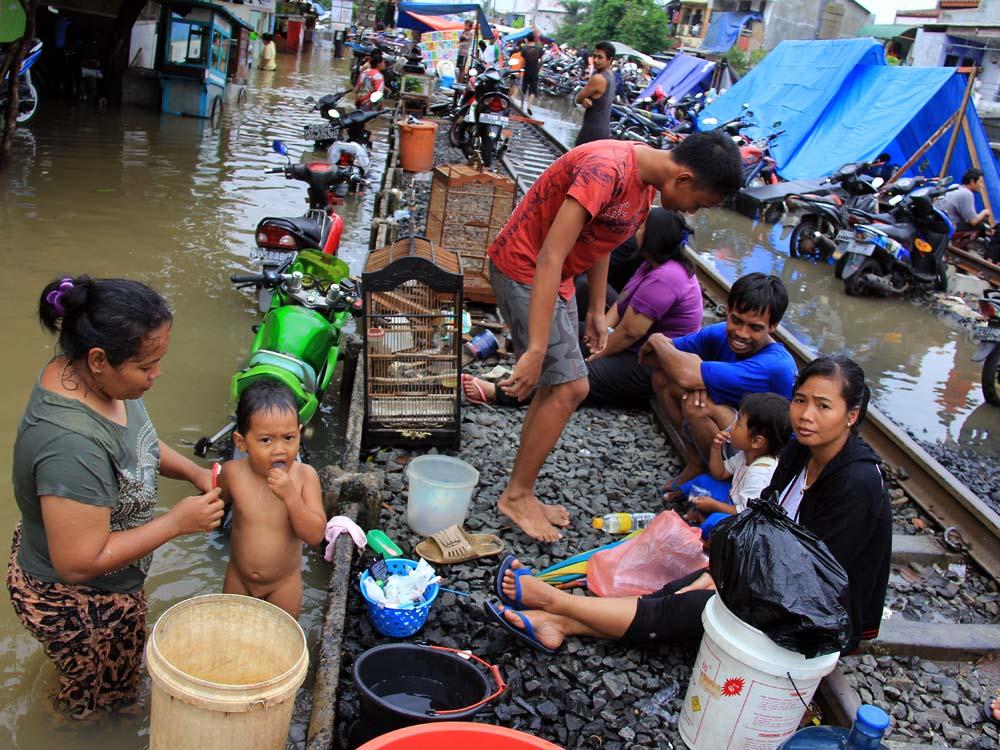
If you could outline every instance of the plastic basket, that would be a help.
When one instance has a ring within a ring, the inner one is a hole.
[[[360,577],[360,587],[361,593],[366,602],[369,619],[376,630],[383,635],[391,637],[407,637],[419,631],[426,622],[430,608],[438,593],[438,584],[432,584],[424,591],[423,600],[409,609],[396,609],[383,606],[369,598],[365,591],[363,581],[371,576],[366,569]],[[390,574],[402,574],[417,567],[418,563],[410,559],[397,558],[384,561]]]

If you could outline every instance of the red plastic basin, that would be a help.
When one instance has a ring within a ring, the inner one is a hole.
[[[471,748],[478,750],[562,750],[559,746],[525,733],[500,726],[469,722],[447,722],[435,724],[423,724],[400,729],[376,738],[361,746],[358,750],[441,750],[448,747]]]

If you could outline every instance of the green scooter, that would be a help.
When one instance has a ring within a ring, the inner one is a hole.
[[[361,314],[362,304],[358,284],[351,279],[348,265],[338,258],[313,249],[303,249],[283,265],[275,269],[265,268],[264,273],[230,276],[237,288],[253,287],[271,294],[271,304],[259,326],[254,327],[256,333],[246,364],[231,378],[231,397],[235,405],[245,388],[262,378],[276,380],[286,385],[296,397],[301,424],[307,425],[315,414],[331,382],[340,353],[343,326],[354,316]],[[228,438],[235,428],[234,418],[211,437],[202,437],[193,449],[197,456],[203,457],[217,444]]]

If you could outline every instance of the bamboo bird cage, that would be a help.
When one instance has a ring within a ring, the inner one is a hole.
[[[363,433],[364,447],[388,445],[437,445],[458,448],[461,434],[460,396],[462,292],[462,261],[457,253],[439,247],[425,238],[410,236],[368,254],[362,277],[364,300],[364,374],[366,394]]]
[[[486,251],[511,215],[514,206],[515,184],[509,178],[463,165],[448,165],[435,168],[433,177],[427,217],[426,237],[437,245],[460,254],[465,275],[464,294],[467,299],[494,305],[495,301],[489,277]]]

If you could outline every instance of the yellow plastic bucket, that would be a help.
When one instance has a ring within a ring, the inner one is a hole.
[[[437,123],[426,121],[411,123],[400,121],[396,123],[400,133],[400,148],[399,157],[400,165],[404,171],[415,172],[421,172],[433,169],[434,163],[434,151],[437,128]]]
[[[146,645],[146,665],[152,679],[151,750],[176,750],[180,748],[211,748],[215,750],[284,750],[296,692],[304,681],[308,667],[308,653],[304,633],[295,619],[281,609],[264,601],[245,596],[221,594],[196,597],[174,605],[159,618]]]

